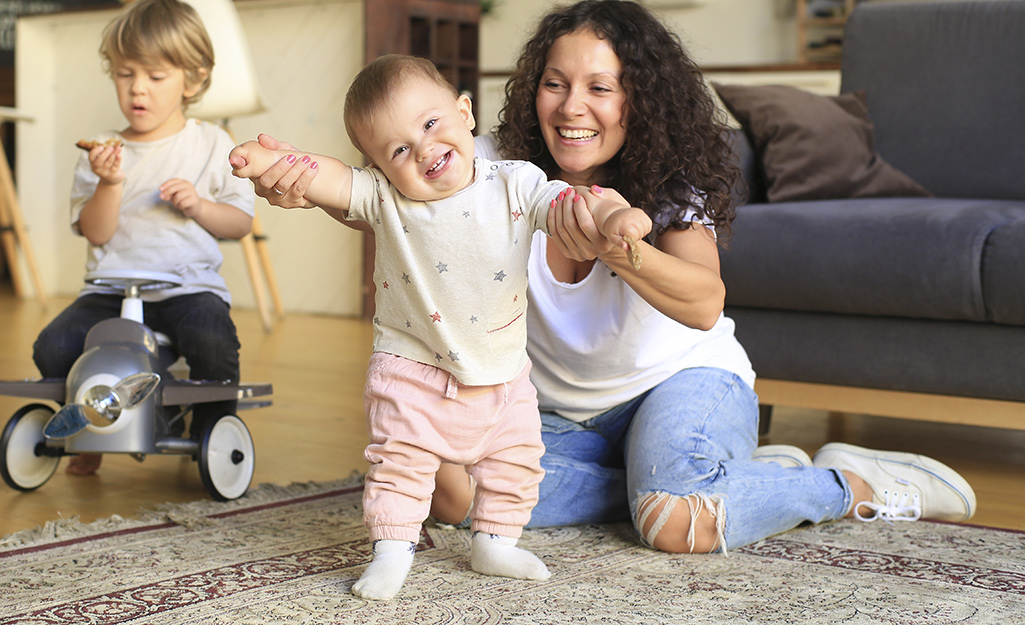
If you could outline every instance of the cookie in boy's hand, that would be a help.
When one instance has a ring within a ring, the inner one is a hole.
[[[93,148],[101,146],[107,146],[118,147],[122,145],[122,140],[115,138],[110,138],[105,141],[87,140],[80,140],[76,143],[76,147],[90,152]]]

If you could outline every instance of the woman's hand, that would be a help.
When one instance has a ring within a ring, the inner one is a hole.
[[[593,216],[582,197],[577,194],[572,187],[568,187],[555,201],[548,214],[548,225],[551,238],[562,255],[569,259],[580,262],[593,260],[611,250],[613,246],[599,230]]]
[[[293,159],[291,163],[283,157],[259,176],[251,178],[257,195],[266,199],[268,203],[284,208],[311,208],[316,205],[307,200],[304,195],[310,184],[317,174],[317,169],[309,167],[312,162],[308,159]],[[266,134],[259,134],[258,139],[260,145],[271,150],[286,149],[294,149],[292,145],[278,140]]]
[[[599,229],[594,217],[584,198],[570,186],[559,197],[549,212],[548,224],[552,239],[563,256],[572,260],[583,262],[593,260],[610,252],[615,246]],[[625,207],[630,205],[616,190],[593,186],[588,190],[596,196],[622,203]]]

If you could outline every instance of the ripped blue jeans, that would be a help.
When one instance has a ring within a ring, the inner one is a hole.
[[[846,478],[838,471],[811,467],[785,468],[775,464],[751,460],[751,455],[757,444],[758,400],[752,389],[732,372],[711,368],[684,369],[643,395],[579,424],[551,413],[542,413],[542,436],[546,451],[540,462],[546,473],[540,487],[540,498],[527,527],[544,527],[632,520],[638,528],[638,502],[651,497],[688,498],[688,502],[699,501],[715,514],[720,536],[720,551],[744,546],[807,522],[816,523],[838,519],[849,509],[852,497]],[[653,534],[640,537],[649,546]]]

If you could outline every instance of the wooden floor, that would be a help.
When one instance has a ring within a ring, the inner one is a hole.
[[[233,313],[240,333],[243,382],[272,382],[274,389],[273,406],[240,413],[255,439],[256,453],[254,484],[333,480],[366,468],[361,452],[365,443],[362,396],[365,367],[371,344],[371,328],[367,323],[345,318],[293,314],[278,322],[272,332],[264,333],[256,311],[238,310]],[[761,442],[796,444],[811,453],[827,441],[838,440],[871,447],[926,453],[958,469],[976,489],[979,509],[972,523],[1025,531],[1025,433],[856,415],[829,414],[817,411],[777,408],[770,433]],[[208,498],[199,476],[197,465],[185,456],[150,456],[140,463],[125,455],[107,455],[98,474],[87,477],[68,476],[63,470],[68,460],[62,460],[56,474],[36,491],[22,493],[0,484],[0,536],[63,517],[78,517],[83,523],[115,515],[127,516],[164,502],[182,502]],[[15,299],[8,288],[0,291],[0,380],[10,380],[38,377],[31,359],[31,346],[39,330],[69,302],[57,298],[44,310],[36,301]],[[0,424],[29,401],[0,395]]]

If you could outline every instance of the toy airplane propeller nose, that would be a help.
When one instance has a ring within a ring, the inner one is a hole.
[[[51,417],[45,426],[43,433],[46,438],[65,438],[75,435],[91,424],[100,427],[109,425],[118,419],[123,410],[130,409],[145,400],[159,384],[160,376],[155,373],[138,373],[124,378],[112,387],[101,385],[92,387],[86,391],[81,404],[67,404]]]

